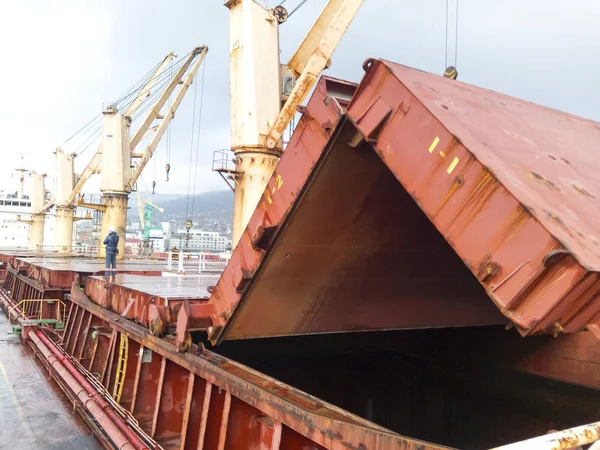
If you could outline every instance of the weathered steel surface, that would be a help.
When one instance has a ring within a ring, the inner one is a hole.
[[[2,263],[2,266],[10,266],[17,269],[17,259],[24,257],[32,256],[32,253],[24,250],[22,251],[8,251],[0,251],[0,263]]]
[[[7,270],[6,278],[3,283],[2,288],[5,292],[9,293],[13,300],[17,302],[26,299],[46,299],[53,298],[62,299],[64,295],[65,289],[52,287],[45,287],[38,281],[25,276],[24,271],[19,271],[9,266]]]
[[[504,95],[383,61],[368,61],[366,74],[349,109],[349,115],[385,163],[479,280],[501,311],[515,323],[522,334],[574,332],[594,321],[600,311],[598,271],[600,267],[600,210],[597,206],[597,198],[600,194],[599,161],[595,154],[600,141],[600,124]]]
[[[160,335],[167,330],[169,325],[175,326],[180,308],[185,300],[190,306],[188,310],[190,313],[180,333],[208,328],[212,322],[211,317],[214,313],[214,308],[211,304],[208,311],[206,306],[209,295],[208,288],[215,285],[219,278],[215,275],[175,276],[145,276],[126,274],[119,274],[114,278],[109,279],[102,276],[91,276],[86,279],[84,292],[94,303],[118,313],[127,318],[134,319],[145,326],[150,326],[155,335]]]
[[[44,286],[59,287],[65,289],[69,289],[73,281],[79,276],[87,276],[98,273],[104,273],[105,266],[104,262],[98,259],[60,258],[22,258],[19,265],[24,268],[28,277],[32,279],[37,280]],[[135,273],[148,276],[156,276],[161,275],[163,270],[166,270],[163,262],[151,260],[125,260],[118,263],[116,269],[118,273]]]
[[[478,325],[512,321],[522,334],[575,332],[600,320],[600,282],[596,271],[600,266],[600,233],[595,195],[600,195],[599,161],[592,156],[600,140],[600,124],[479,88],[382,61],[368,61],[366,73],[343,119],[342,112],[326,108],[327,90],[317,90],[285,152],[210,302],[215,304],[219,318],[210,337],[212,341],[265,336],[380,329]],[[315,131],[309,125],[326,119],[313,111],[331,111],[332,116]]]
[[[211,300],[217,307],[219,322],[211,335],[212,340],[328,332],[492,324],[506,321],[486,296],[485,292],[372,149],[366,144],[354,141],[356,130],[350,122],[341,119],[343,112],[336,102],[327,96],[326,83],[321,82],[284,154],[266,191]],[[330,138],[328,143],[322,129],[329,130]],[[334,90],[339,85],[330,83]]]
[[[197,448],[243,449],[252,448],[287,449],[293,450],[305,448],[346,450],[365,448],[370,450],[387,449],[439,449],[444,447],[404,437],[309,395],[233,361],[210,352],[200,355],[192,353],[178,354],[175,346],[165,340],[154,337],[145,329],[91,302],[80,288],[74,285],[72,291],[73,306],[63,344],[68,353],[76,357],[84,368],[99,375],[101,383],[112,393],[117,372],[120,335],[125,334],[129,347],[121,405],[133,414],[142,429],[153,436],[164,449]]]
[[[311,99],[303,110],[303,115],[288,145],[285,157],[281,159],[258,206],[241,238],[227,267],[222,276],[210,301],[220,314],[214,326],[212,336],[216,338],[231,315],[261,262],[277,228],[290,213],[294,200],[300,193],[311,172],[316,165],[325,146],[334,132],[336,126],[343,114],[344,106],[348,104],[357,86],[350,83],[323,77],[317,85]],[[256,323],[257,328],[264,323],[264,318],[259,317]],[[274,309],[273,314],[279,313]]]
[[[120,288],[123,292],[123,297],[127,297],[138,293],[148,299],[153,296],[167,301],[177,299],[208,299],[209,295],[208,288],[215,285],[219,278],[218,275],[167,276],[155,277],[151,277],[134,274],[117,274],[115,278],[110,279],[110,285],[114,288]],[[93,280],[107,284],[107,279],[102,276],[91,276],[87,280]]]

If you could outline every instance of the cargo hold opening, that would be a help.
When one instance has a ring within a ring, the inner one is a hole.
[[[356,134],[353,124],[346,122],[337,130],[284,223],[248,289],[244,294],[225,330],[225,340],[331,332],[487,325],[507,323],[479,282],[368,143],[350,145]]]
[[[596,421],[600,391],[527,373],[519,364],[555,341],[553,337],[543,336],[521,338],[516,331],[495,327],[480,327],[334,334],[262,339],[224,342],[216,351],[281,381],[405,436],[460,449],[479,449],[489,448],[545,434],[550,430],[558,430]]]
[[[356,143],[354,126],[348,122],[339,126],[281,228],[226,327],[224,340],[215,351],[405,436],[462,449],[489,448],[598,420],[593,404],[600,399],[599,391],[535,369],[535,356],[557,340],[547,336],[521,338],[515,329],[506,330],[509,320],[502,315],[480,283],[368,143]]]

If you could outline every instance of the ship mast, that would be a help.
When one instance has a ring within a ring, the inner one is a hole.
[[[24,156],[25,155],[21,154],[21,167],[14,170],[19,174],[19,179],[17,197],[19,200],[23,199],[24,191],[24,187],[25,173],[29,172],[29,170],[25,169],[24,166]]]

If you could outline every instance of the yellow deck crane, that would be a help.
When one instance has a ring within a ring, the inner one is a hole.
[[[74,154],[69,155],[58,148],[56,152],[56,176],[55,197],[44,205],[39,212],[43,213],[55,205],[56,209],[55,248],[61,253],[71,253],[74,210],[76,206],[102,211],[102,235],[106,235],[109,226],[113,226],[121,236],[125,235],[128,196],[135,188],[138,178],[151,158],[174,115],[193,81],[208,49],[205,45],[195,48],[181,63],[171,66],[171,61],[177,56],[173,53],[168,54],[137,93],[124,112],[120,112],[116,105],[110,105],[102,112],[102,137],[99,147],[76,182],[73,167]],[[82,188],[92,175],[101,173],[101,186],[102,204],[86,203],[81,193]],[[134,115],[140,115],[146,111],[134,135],[130,138],[130,129]],[[152,137],[142,153],[135,152],[138,145],[147,137]],[[124,256],[125,238],[119,241],[119,259]],[[172,76],[166,77],[165,72],[167,68],[175,69]],[[104,249],[101,245],[99,256],[104,256]],[[164,109],[173,94],[173,101]],[[102,171],[103,167],[111,169]]]
[[[298,8],[288,13],[281,4],[272,9],[266,9],[253,0],[231,0],[224,2],[230,11],[230,79],[231,149],[235,156],[235,169],[221,166],[212,168],[223,176],[234,180],[234,200],[233,245],[236,245],[260,198],[283,150],[282,135],[296,113],[298,107],[310,91],[322,71],[329,66],[331,56],[362,4],[364,0],[329,0],[325,7],[288,63],[283,68],[280,64],[279,37],[279,25],[287,20]],[[284,71],[295,80],[291,92],[282,95],[282,75]]]

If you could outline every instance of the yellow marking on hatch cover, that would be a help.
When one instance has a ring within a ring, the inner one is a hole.
[[[439,137],[436,137],[432,143],[429,148],[429,153],[433,153],[433,152],[438,144],[440,140]]]
[[[445,152],[443,150],[441,151],[440,152],[440,156],[443,158],[447,157],[446,156]]]
[[[449,166],[448,165],[447,172],[449,174],[451,174],[458,164],[459,162],[459,158],[455,157]]]
[[[278,174],[276,177],[275,182],[275,184],[272,190],[273,195],[277,190],[279,190],[280,189],[283,183],[283,179],[282,179],[281,175]]]

